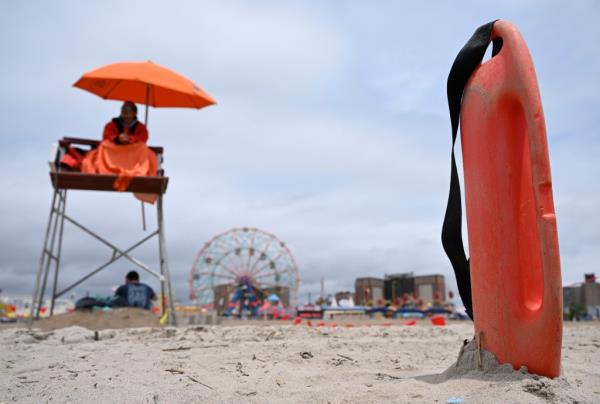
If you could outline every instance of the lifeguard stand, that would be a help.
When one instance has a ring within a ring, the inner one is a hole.
[[[135,176],[125,192],[148,193],[158,195],[156,208],[157,212],[157,229],[136,243],[125,249],[120,248],[81,224],[66,213],[67,190],[115,191],[113,185],[118,176],[105,174],[90,174],[62,169],[59,164],[68,147],[77,146],[92,149],[98,146],[100,141],[66,137],[60,140],[54,161],[50,163],[50,176],[54,192],[41,256],[33,293],[29,319],[39,318],[43,304],[52,262],[54,265],[54,274],[51,291],[51,302],[49,314],[53,315],[55,300],[121,258],[125,258],[159,280],[161,285],[161,310],[163,315],[168,311],[169,324],[175,325],[175,310],[165,242],[163,212],[163,196],[166,191],[168,180],[162,167],[163,147],[149,147],[157,154],[158,176]],[[57,290],[60,270],[64,225],[65,220],[113,250],[112,258],[64,289]],[[155,236],[158,238],[160,268],[159,273],[129,254],[133,250]]]

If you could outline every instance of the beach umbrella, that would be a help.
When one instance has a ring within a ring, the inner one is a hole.
[[[146,126],[148,119],[148,106],[158,107],[191,108],[199,109],[217,103],[214,99],[190,80],[183,76],[171,70],[150,61],[144,62],[123,62],[106,65],[86,73],[76,82],[74,86],[90,92],[99,96],[104,99],[127,101],[146,105],[145,120]]]
[[[124,62],[109,64],[85,73],[73,86],[90,92],[99,96],[104,99],[127,101],[146,105],[144,124],[148,126],[148,106],[159,107],[190,108],[199,109],[210,105],[217,104],[215,100],[189,79],[171,70],[150,61],[145,62]],[[145,215],[142,201],[142,215],[145,229]]]

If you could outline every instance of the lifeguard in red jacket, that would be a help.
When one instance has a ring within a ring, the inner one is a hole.
[[[121,113],[119,117],[113,118],[111,122],[107,123],[104,129],[103,135],[103,139],[114,142],[114,143],[124,145],[139,142],[145,143],[148,138],[148,132],[144,124],[137,120],[137,107],[132,101],[126,101],[121,108]]]

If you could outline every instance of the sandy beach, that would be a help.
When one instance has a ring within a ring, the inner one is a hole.
[[[551,380],[487,361],[481,370],[454,366],[463,340],[472,337],[472,322],[455,322],[439,328],[421,320],[415,326],[403,326],[399,320],[389,324],[324,327],[311,327],[269,322],[249,325],[241,321],[215,326],[149,327],[94,330],[78,326],[47,330],[13,327],[0,329],[0,403],[190,403],[223,402],[410,403],[494,403],[598,403],[600,397],[600,323],[567,323],[564,327],[562,377]]]

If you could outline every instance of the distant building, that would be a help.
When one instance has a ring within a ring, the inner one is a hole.
[[[600,284],[596,283],[594,276],[594,280],[587,281],[582,285],[583,293],[583,301],[588,315],[595,319],[600,319]]]
[[[380,278],[368,277],[363,278],[357,278],[355,281],[355,294],[354,298],[356,305],[366,305],[370,303],[375,305],[379,301],[384,299],[384,280]]]
[[[440,303],[445,301],[446,292],[444,276],[439,274],[419,276],[415,276],[413,272],[386,274],[383,279],[377,278],[357,278],[356,283],[355,300],[358,305],[363,305],[369,302],[376,305],[380,305],[385,301],[392,303],[405,302],[409,299],[420,300],[425,304]]]
[[[567,286],[563,287],[563,305],[565,314],[570,317],[573,316],[578,317],[580,314],[588,317],[592,319],[600,319],[600,284],[596,283],[596,278],[594,274],[585,274],[585,282],[579,285]],[[581,309],[582,313],[574,313],[580,311]]]
[[[396,300],[401,298],[405,295],[412,295],[415,291],[415,280],[413,272],[408,273],[386,274],[384,278],[384,286],[385,290],[384,295],[385,299],[391,302],[395,302]]]
[[[237,287],[232,284],[223,284],[215,286],[214,291],[214,309],[220,314],[224,312],[228,307],[231,297],[231,296],[235,291]]]
[[[583,288],[579,285],[575,286],[563,286],[563,306],[567,311],[570,306],[576,304],[583,305]]]
[[[342,300],[348,300],[353,299],[354,301],[354,293],[353,293],[350,291],[341,291],[336,293],[335,294],[335,298],[338,303]]]
[[[438,301],[436,302],[444,301],[446,293],[445,288],[445,279],[443,275],[436,274],[436,275],[417,276],[414,278],[415,292],[418,298],[426,302],[431,302]]]

